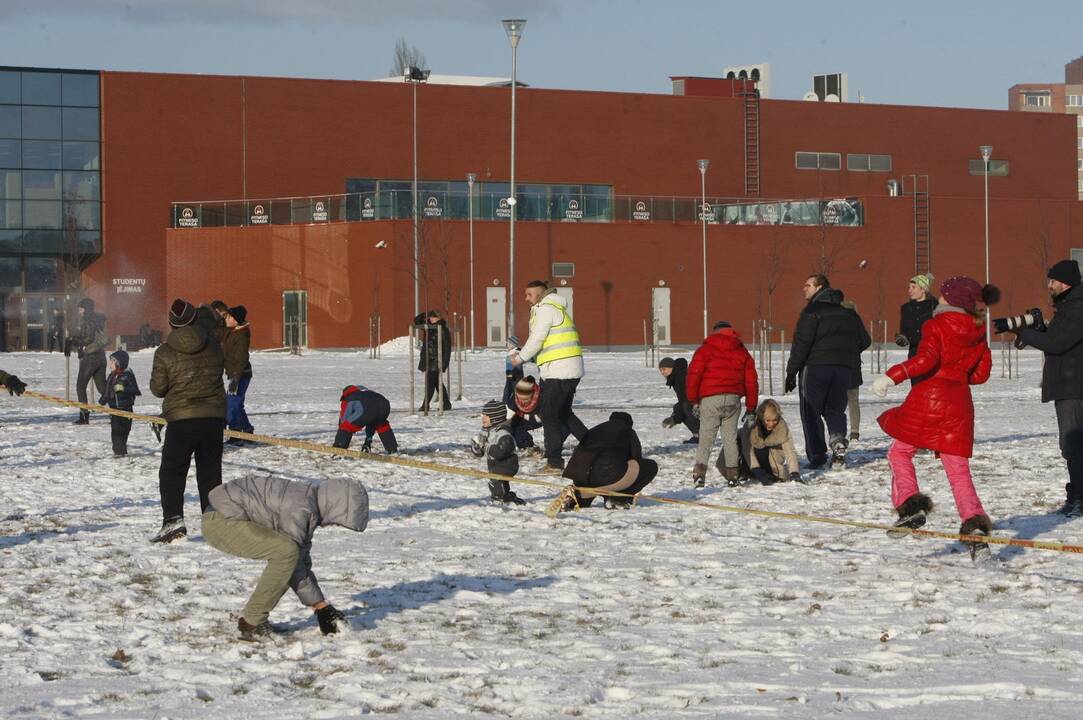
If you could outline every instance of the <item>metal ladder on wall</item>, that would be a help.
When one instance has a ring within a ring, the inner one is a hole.
[[[931,272],[931,249],[932,241],[930,185],[929,176],[913,174],[903,177],[903,195],[910,195],[913,199],[915,266],[915,272],[919,274]]]
[[[740,93],[743,101],[744,121],[744,154],[745,176],[745,196],[759,196],[761,191],[760,164],[760,93],[756,89]]]

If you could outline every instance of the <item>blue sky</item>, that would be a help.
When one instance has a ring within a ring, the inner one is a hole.
[[[358,79],[386,76],[399,36],[423,51],[434,73],[508,76],[511,54],[499,19],[519,16],[528,20],[519,52],[519,79],[539,87],[669,93],[668,75],[716,75],[728,64],[767,62],[772,64],[774,97],[799,99],[810,87],[813,73],[848,71],[851,100],[860,92],[868,102],[1006,109],[1008,87],[1017,82],[1063,82],[1063,64],[1083,54],[1083,16],[1079,2],[984,3],[916,0],[904,3],[839,0],[758,2],[550,0],[395,0],[0,0],[0,64],[30,66]]]

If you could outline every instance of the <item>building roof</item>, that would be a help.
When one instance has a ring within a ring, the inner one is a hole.
[[[488,87],[510,87],[512,78],[500,77],[472,76],[460,75],[445,75],[432,73],[426,81],[431,84]],[[401,83],[406,81],[399,75],[374,79],[375,82],[394,82]],[[518,87],[528,87],[521,81],[517,81]]]

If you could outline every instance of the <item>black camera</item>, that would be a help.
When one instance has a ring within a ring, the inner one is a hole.
[[[1041,310],[1037,308],[1032,308],[1019,315],[1003,318],[997,318],[993,319],[993,327],[996,333],[1013,332],[1026,328],[1032,328],[1040,331],[1045,329],[1045,323]]]

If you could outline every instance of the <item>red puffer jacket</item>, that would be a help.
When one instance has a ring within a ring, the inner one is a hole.
[[[990,350],[986,343],[984,326],[975,324],[971,315],[956,309],[940,310],[922,326],[922,338],[916,355],[909,360],[891,367],[886,374],[898,384],[907,379],[929,374],[928,379],[913,387],[901,406],[889,410],[878,417],[879,424],[888,435],[918,447],[956,456],[971,457],[973,448],[974,409],[969,385],[983,384],[989,379],[992,361]]]
[[[686,384],[687,400],[693,404],[698,404],[702,398],[722,394],[734,394],[746,397],[746,409],[754,411],[758,403],[758,377],[753,360],[734,330],[725,328],[707,337],[694,355],[688,370]]]

